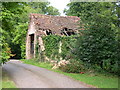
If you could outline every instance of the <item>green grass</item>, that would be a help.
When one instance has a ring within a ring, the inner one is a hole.
[[[2,88],[16,88],[15,83],[11,80],[10,79],[6,72],[3,70],[2,73]]]
[[[78,80],[87,84],[92,85],[99,88],[118,88],[118,80],[117,76],[115,76],[109,75],[111,76],[108,75],[106,76],[102,74],[98,74],[96,75],[88,73],[82,74],[68,73],[63,72],[59,70],[55,70],[51,69],[52,67],[49,63],[45,63],[41,62],[41,63],[36,62],[33,60],[22,60],[24,63],[33,65],[44,68],[49,69],[47,70],[52,70],[52,71],[60,73],[70,77],[76,80]]]

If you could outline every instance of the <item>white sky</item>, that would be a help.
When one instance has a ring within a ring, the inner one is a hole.
[[[64,15],[63,11],[66,7],[66,5],[71,1],[69,0],[48,0],[51,4],[50,5],[58,9],[61,14],[61,16],[65,16],[65,13]]]

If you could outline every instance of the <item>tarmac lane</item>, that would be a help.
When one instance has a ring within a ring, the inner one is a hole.
[[[31,65],[25,64],[18,60],[12,60],[8,62],[2,66],[2,69],[4,69],[15,83],[18,88],[93,88],[92,86],[85,84],[81,82],[75,80],[69,77],[62,74],[57,73],[52,71],[50,71],[46,69],[38,67]]]

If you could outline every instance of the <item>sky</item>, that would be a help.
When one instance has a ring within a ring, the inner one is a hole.
[[[52,4],[49,4],[58,9],[61,14],[61,16],[65,16],[65,14],[63,12],[66,7],[66,5],[71,1],[69,0],[47,0]]]

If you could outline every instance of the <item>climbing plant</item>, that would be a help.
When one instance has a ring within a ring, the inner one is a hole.
[[[77,39],[76,40],[76,36],[67,36],[69,37],[65,36],[61,37],[62,36],[54,35],[51,35],[43,37],[45,48],[45,55],[48,56],[48,57],[56,60],[56,59],[59,60],[61,56],[63,60],[64,59],[69,59],[73,58],[74,54],[72,51],[74,50],[74,46],[76,45],[74,45]],[[60,40],[62,44],[61,49],[61,53],[59,53],[59,52]]]
[[[46,56],[51,57],[49,58],[53,58],[58,57],[59,53],[58,54],[59,46],[59,42],[61,39],[61,37],[56,35],[51,35],[43,37],[43,39],[45,47],[45,52]]]

